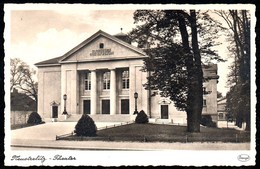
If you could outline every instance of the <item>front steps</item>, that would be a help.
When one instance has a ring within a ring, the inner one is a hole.
[[[131,119],[133,115],[121,115],[123,114],[117,115],[109,115],[103,114],[100,114],[96,115],[88,115],[96,122],[127,122],[131,121]],[[64,118],[57,121],[75,122],[76,122],[81,118],[82,114],[71,114],[73,115],[69,115],[66,120]]]
[[[108,115],[110,114],[98,114],[96,115],[88,115],[96,122],[131,122],[135,120],[136,115],[125,114]],[[170,119],[172,118],[167,119],[163,119],[156,117],[151,117],[153,118],[149,118],[149,122],[152,123],[165,124],[182,125],[186,125],[186,120],[182,118]],[[69,114],[65,120],[65,115],[60,115],[58,119],[45,118],[44,121],[47,122],[78,122],[82,115],[83,114]]]

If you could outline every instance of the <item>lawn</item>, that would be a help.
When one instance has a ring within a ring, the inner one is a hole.
[[[62,140],[92,140],[115,141],[127,141],[150,142],[250,142],[250,133],[245,131],[240,131],[233,129],[227,129],[213,128],[201,127],[201,133],[191,133],[187,132],[185,126],[180,126],[161,124],[150,124],[152,123],[144,124],[138,124],[134,123],[131,124],[110,128],[105,129],[97,131],[97,137],[79,137],[75,135],[62,138]]]

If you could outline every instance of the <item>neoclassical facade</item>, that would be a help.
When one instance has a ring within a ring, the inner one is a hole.
[[[89,114],[95,121],[129,121],[135,118],[133,114],[136,106],[138,111],[144,110],[152,120],[159,120],[164,119],[171,122],[178,123],[186,123],[186,114],[177,110],[174,106],[172,101],[166,98],[162,98],[159,96],[151,96],[149,91],[144,89],[143,85],[146,81],[148,74],[147,72],[142,72],[141,69],[144,63],[144,58],[149,57],[142,50],[132,45],[125,35],[121,33],[114,36],[108,34],[100,30],[77,46],[62,56],[34,64],[38,67],[38,112],[46,122],[54,117],[60,120],[64,120],[62,114],[65,107],[69,115],[67,120],[74,121],[78,120],[84,113]],[[205,90],[211,92],[205,96],[203,114],[209,114],[213,116],[217,115],[217,66],[213,65],[203,70],[205,76],[212,78],[204,84]],[[135,105],[134,93],[138,93],[137,104]],[[67,98],[65,103],[63,97],[66,93]]]

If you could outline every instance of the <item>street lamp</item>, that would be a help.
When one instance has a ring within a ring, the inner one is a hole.
[[[134,93],[135,103],[135,109],[134,114],[138,114],[137,107],[137,103],[138,93],[136,92]]]
[[[64,110],[62,114],[63,115],[68,115],[67,111],[66,110],[66,105],[67,95],[65,94],[63,95],[64,103]]]

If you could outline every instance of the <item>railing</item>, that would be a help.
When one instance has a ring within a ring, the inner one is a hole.
[[[199,142],[203,143],[210,142],[214,142],[233,143],[237,143],[250,142],[250,138],[239,134],[235,134],[234,136],[226,137],[202,137],[185,135],[181,136],[170,136],[166,137],[142,135],[124,136],[125,135],[117,136],[109,136],[111,135],[106,136],[86,137],[80,136],[82,137],[72,138],[67,137],[70,136],[74,134],[73,132],[68,134],[57,136],[56,135],[56,140],[69,140],[76,141],[74,140],[85,141],[91,141],[89,140],[96,141],[116,141],[145,142],[167,142],[171,143],[175,142],[188,143]]]
[[[71,133],[60,135],[56,135],[56,140],[61,140],[63,138],[74,135],[74,132],[71,132]]]
[[[103,127],[99,127],[97,130],[107,129],[108,128],[117,127],[130,124],[135,123],[133,122],[122,122],[119,124],[107,125]]]
[[[120,124],[106,125],[107,126],[97,128],[97,130],[100,130],[110,128],[117,127],[125,125],[135,123],[133,122],[121,122]],[[59,140],[66,137],[74,135],[74,131],[71,132],[71,133],[60,135],[56,135],[56,140]]]

